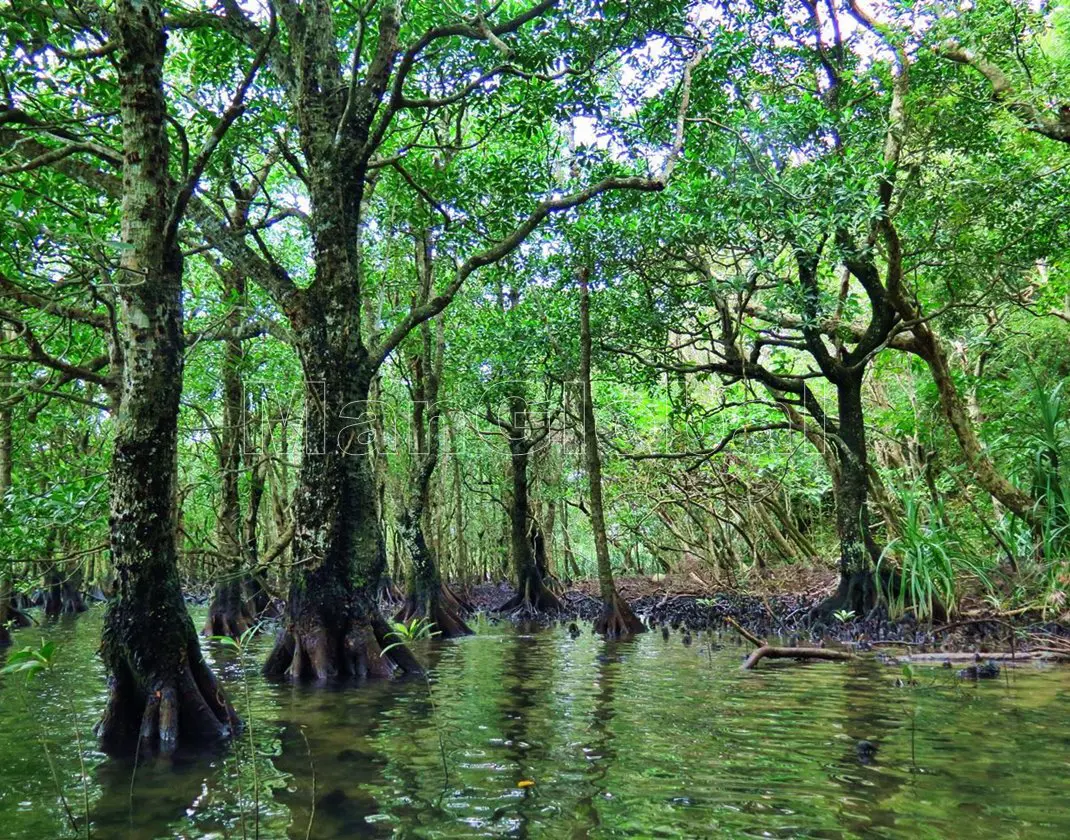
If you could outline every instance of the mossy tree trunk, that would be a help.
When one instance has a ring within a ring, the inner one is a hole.
[[[425,322],[420,329],[421,348],[413,360],[413,424],[415,449],[414,466],[407,504],[399,517],[398,527],[412,564],[405,601],[396,617],[400,622],[419,618],[429,620],[442,637],[448,638],[466,635],[472,632],[463,619],[459,602],[444,583],[435,551],[426,539],[432,478],[439,460],[442,412],[439,400],[445,343],[444,317],[440,314],[435,320],[433,337],[431,322]],[[430,235],[424,230],[417,243],[417,264],[421,282],[420,297],[425,301],[433,285],[433,256]]]
[[[241,374],[244,356],[239,330],[242,324],[245,299],[245,282],[239,271],[232,268],[223,272],[223,295],[229,309],[226,320],[228,335],[224,343],[221,368],[222,390],[222,424],[218,437],[218,448],[220,475],[220,499],[216,531],[216,537],[220,568],[203,633],[208,636],[227,636],[238,639],[252,624],[253,617],[248,607],[243,585],[245,552],[239,483],[242,467],[247,415]]]
[[[503,612],[519,612],[529,614],[561,610],[561,603],[548,586],[536,559],[530,528],[529,476],[528,472],[532,449],[548,436],[552,421],[548,415],[542,429],[529,433],[530,415],[526,398],[517,390],[509,396],[510,420],[501,420],[488,412],[487,419],[504,430],[510,451],[512,491],[509,506],[509,540],[517,590],[515,596],[497,609]]]
[[[400,670],[419,671],[419,665],[401,645],[384,654],[389,628],[379,612],[376,596],[380,571],[379,551],[380,533],[376,502],[374,474],[367,443],[369,376],[358,355],[336,352],[320,330],[307,331],[321,339],[313,344],[307,332],[298,343],[306,381],[305,412],[306,445],[293,505],[295,528],[292,547],[294,568],[283,627],[264,669],[268,677],[320,681],[350,677],[387,677]],[[329,316],[320,312],[315,320],[324,325]]]
[[[586,268],[579,275],[580,297],[580,365],[581,409],[583,448],[590,495],[590,517],[595,546],[602,610],[595,623],[595,631],[610,639],[629,638],[645,630],[643,623],[636,617],[627,603],[616,590],[612,569],[605,519],[602,486],[602,474],[592,393],[590,303],[588,272]]]
[[[116,283],[120,315],[116,325],[114,355],[123,362],[110,481],[110,543],[119,586],[105,617],[101,654],[108,673],[109,700],[98,730],[105,751],[124,754],[173,753],[177,748],[201,746],[227,737],[239,723],[203,657],[180,589],[175,538],[175,493],[178,413],[182,384],[183,352],[181,288],[183,260],[176,233],[182,205],[172,199],[163,79],[165,39],[161,7],[156,0],[117,0],[113,36],[118,42],[119,97],[124,161],[121,235],[124,245],[119,272],[125,281]]]
[[[824,611],[847,610],[862,616],[875,605],[879,595],[873,570],[881,552],[871,536],[868,503],[867,456],[862,398],[862,377],[859,373],[842,377],[837,384],[839,479],[836,485],[836,527],[840,548],[840,579],[836,593],[823,606]]]

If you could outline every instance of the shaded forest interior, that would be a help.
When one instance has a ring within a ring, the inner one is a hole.
[[[1064,3],[814,0],[709,3],[668,0],[510,0],[489,4],[117,0],[60,4],[23,0],[0,9],[0,644],[30,622],[106,603],[102,647],[110,694],[98,732],[108,753],[169,752],[230,737],[240,720],[202,653],[203,636],[242,639],[250,627],[278,634],[263,667],[269,678],[320,683],[422,673],[402,633],[466,636],[476,607],[516,620],[586,616],[606,639],[630,639],[671,596],[805,594],[789,627],[809,632],[1019,617],[1062,623],[1070,604],[1070,434],[1065,386],[1070,371],[1070,10]],[[206,626],[193,627],[188,600],[209,603]]]

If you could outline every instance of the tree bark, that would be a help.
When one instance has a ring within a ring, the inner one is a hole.
[[[124,160],[121,237],[124,244],[118,288],[121,313],[115,336],[116,354],[123,362],[110,481],[110,542],[119,585],[105,617],[101,654],[108,673],[109,699],[98,733],[106,752],[144,755],[156,750],[168,755],[180,747],[202,746],[228,737],[240,723],[202,656],[197,636],[182,596],[177,563],[174,496],[177,455],[177,424],[183,367],[181,284],[183,261],[175,230],[168,230],[172,212],[163,77],[165,39],[161,9],[157,0],[118,0],[115,9],[115,36],[119,42],[119,88]]]
[[[419,665],[402,645],[387,651],[389,627],[379,612],[376,596],[380,575],[380,534],[374,473],[368,450],[370,376],[358,352],[340,352],[326,339],[327,324],[339,314],[311,311],[297,342],[304,372],[306,444],[293,504],[294,535],[292,548],[294,569],[283,627],[264,669],[268,677],[322,682],[337,678],[389,677],[399,670],[419,672]]]
[[[881,553],[871,536],[867,501],[868,491],[867,456],[862,397],[862,374],[861,370],[841,376],[837,384],[838,420],[837,430],[839,440],[836,447],[839,466],[839,480],[836,484],[836,528],[840,546],[840,581],[836,593],[819,607],[819,613],[827,615],[838,610],[849,610],[860,616],[867,614],[877,603],[879,592],[874,575],[874,566]]]
[[[602,610],[594,625],[595,631],[608,639],[629,638],[645,630],[643,623],[636,617],[627,603],[616,590],[612,569],[604,515],[601,465],[594,411],[591,375],[591,354],[590,299],[587,268],[579,275],[580,295],[580,375],[582,394],[582,430],[585,460],[590,496],[590,514],[598,571]]]
[[[50,564],[45,576],[45,613],[47,617],[54,618],[63,615],[72,615],[85,612],[87,608],[83,599],[81,589],[84,578],[80,567],[68,574],[63,574],[55,564]]]
[[[444,320],[440,314],[435,322],[433,340],[431,322],[425,322],[421,327],[422,350],[414,361],[413,424],[417,457],[407,505],[399,518],[399,529],[412,562],[412,571],[404,604],[396,617],[400,622],[420,618],[433,622],[434,628],[445,639],[473,633],[462,618],[460,604],[444,584],[435,551],[427,543],[425,536],[432,479],[437,466],[440,447],[441,406],[439,400],[445,343]],[[431,289],[431,244],[425,232],[418,244],[417,262],[423,279],[424,295]]]
[[[13,452],[13,417],[12,406],[8,401],[13,395],[14,390],[10,381],[11,372],[9,364],[0,363],[0,521],[8,515],[6,509],[8,502],[7,498],[12,486]],[[12,570],[13,558],[0,554],[0,646],[10,644],[11,639],[8,627],[14,616],[12,598]],[[9,328],[6,323],[0,323],[0,350],[6,352],[5,346],[11,338]]]
[[[244,357],[241,340],[237,333],[242,325],[245,293],[244,282],[238,270],[232,269],[224,273],[224,299],[229,308],[226,324],[231,333],[224,344],[222,364],[223,407],[222,426],[219,436],[220,498],[216,532],[221,565],[203,633],[207,636],[239,637],[254,623],[243,592],[243,539],[239,485],[246,418],[245,397],[242,386],[241,371]]]
[[[522,395],[515,394],[510,397],[511,420],[507,430],[511,461],[512,495],[509,507],[510,545],[517,587],[516,595],[497,609],[503,612],[513,612],[531,615],[543,612],[560,610],[562,605],[546,584],[537,564],[529,531],[530,510],[529,503],[528,468],[533,441],[527,437],[528,413],[526,402]]]

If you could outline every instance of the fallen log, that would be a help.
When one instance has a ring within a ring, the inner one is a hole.
[[[984,653],[968,652],[911,653],[895,658],[898,663],[933,663],[933,664],[972,662],[988,660],[1005,663],[1039,661],[1070,661],[1070,653],[1055,648],[1034,648],[1027,650],[1019,650],[1015,652],[988,652]]]
[[[764,658],[776,659],[785,658],[800,660],[816,660],[839,661],[853,660],[857,657],[850,652],[820,648],[778,647],[763,645],[752,652],[744,662],[741,670],[752,670]]]
[[[731,626],[743,637],[758,647],[762,647],[766,645],[765,641],[760,639],[741,626],[735,619],[730,616],[725,616],[725,621]]]

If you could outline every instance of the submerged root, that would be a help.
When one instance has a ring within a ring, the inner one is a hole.
[[[843,661],[855,660],[855,655],[850,652],[819,648],[779,647],[763,645],[752,652],[741,666],[741,670],[752,670],[764,658],[776,659]]]
[[[236,610],[230,609],[221,609],[212,607],[208,615],[203,631],[204,636],[226,636],[231,638],[238,639],[253,625],[253,619],[244,608]]]
[[[395,616],[395,621],[408,622],[416,618],[426,619],[434,625],[433,629],[438,631],[438,638],[454,638],[474,634],[463,618],[461,604],[443,583],[436,595],[410,594],[405,600],[401,608]]]
[[[33,621],[27,614],[17,607],[13,598],[5,604],[0,602],[0,637],[1,639],[9,627],[16,629],[32,626]]]
[[[85,605],[81,592],[75,585],[69,582],[53,584],[47,591],[45,597],[45,616],[52,618],[61,615],[72,615],[84,612],[89,608]]]
[[[103,750],[111,755],[172,755],[180,748],[203,748],[226,740],[240,729],[240,721],[220,689],[214,675],[203,659],[194,637],[177,672],[149,680],[146,688],[142,688],[125,661],[109,677],[109,697],[104,716],[96,730]]]
[[[240,638],[255,622],[243,595],[241,585],[236,582],[217,585],[202,634],[206,636],[225,636],[236,639]]]
[[[280,633],[264,668],[264,673],[268,678],[321,683],[337,679],[354,678],[388,678],[398,673],[421,673],[421,668],[411,653],[401,644],[386,649],[396,641],[390,637],[391,629],[380,617],[346,618],[343,626],[330,628],[322,621],[291,621]]]
[[[594,631],[608,639],[628,639],[646,630],[645,625],[635,615],[628,603],[615,592],[609,602],[605,602],[601,613],[594,623]]]

